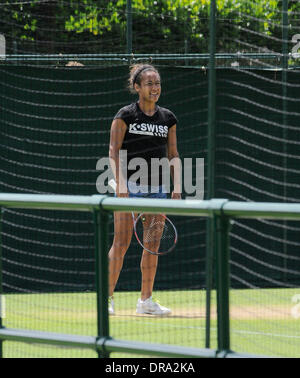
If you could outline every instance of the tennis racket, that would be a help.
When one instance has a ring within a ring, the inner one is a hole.
[[[140,246],[149,253],[155,255],[164,255],[174,250],[178,240],[178,234],[176,228],[170,219],[165,214],[151,214],[141,213],[136,216],[133,211],[132,213],[133,227],[135,236]],[[111,179],[108,183],[111,188],[112,188],[116,194],[116,183],[114,179]]]

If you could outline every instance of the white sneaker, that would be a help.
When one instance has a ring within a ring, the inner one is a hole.
[[[140,314],[144,314],[161,315],[159,316],[167,315],[171,313],[171,310],[167,308],[162,306],[157,302],[153,301],[152,296],[147,299],[143,301],[139,298],[137,304],[136,312]]]
[[[109,302],[108,302],[109,304],[108,311],[110,315],[114,315],[115,313],[114,308],[114,304],[113,297],[109,297]]]

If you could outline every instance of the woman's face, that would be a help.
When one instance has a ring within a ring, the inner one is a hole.
[[[161,87],[160,76],[157,72],[153,71],[146,71],[142,74],[140,86],[139,84],[135,84],[135,88],[140,98],[141,99],[147,102],[156,103],[158,100],[160,96],[161,92]]]

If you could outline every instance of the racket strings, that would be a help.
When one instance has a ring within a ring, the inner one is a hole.
[[[136,236],[140,242],[140,243],[145,249],[154,253],[166,253],[173,248],[176,242],[177,238],[177,234],[175,228],[172,224],[169,219],[162,216],[154,216],[150,219],[145,217],[146,216],[142,216],[137,219],[135,227]]]
[[[139,227],[141,228],[140,233],[143,237],[144,242],[158,241],[164,238],[166,234],[166,231],[167,227],[164,222],[159,221],[154,223],[153,223],[148,227],[147,227],[143,224]]]

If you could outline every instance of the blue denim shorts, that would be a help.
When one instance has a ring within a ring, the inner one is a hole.
[[[167,199],[167,193],[162,192],[161,187],[159,187],[159,189],[160,191],[156,193],[150,193],[152,192],[146,193],[137,192],[139,193],[133,193],[129,191],[129,198],[154,198],[163,199]]]
[[[143,190],[135,190],[133,190],[138,188],[140,189],[140,187],[138,187],[134,184],[133,184],[129,182],[128,181],[127,186],[129,194],[129,198],[150,198],[163,199],[167,199],[167,193],[164,186],[159,186],[154,188],[149,187],[145,188],[144,186]]]

